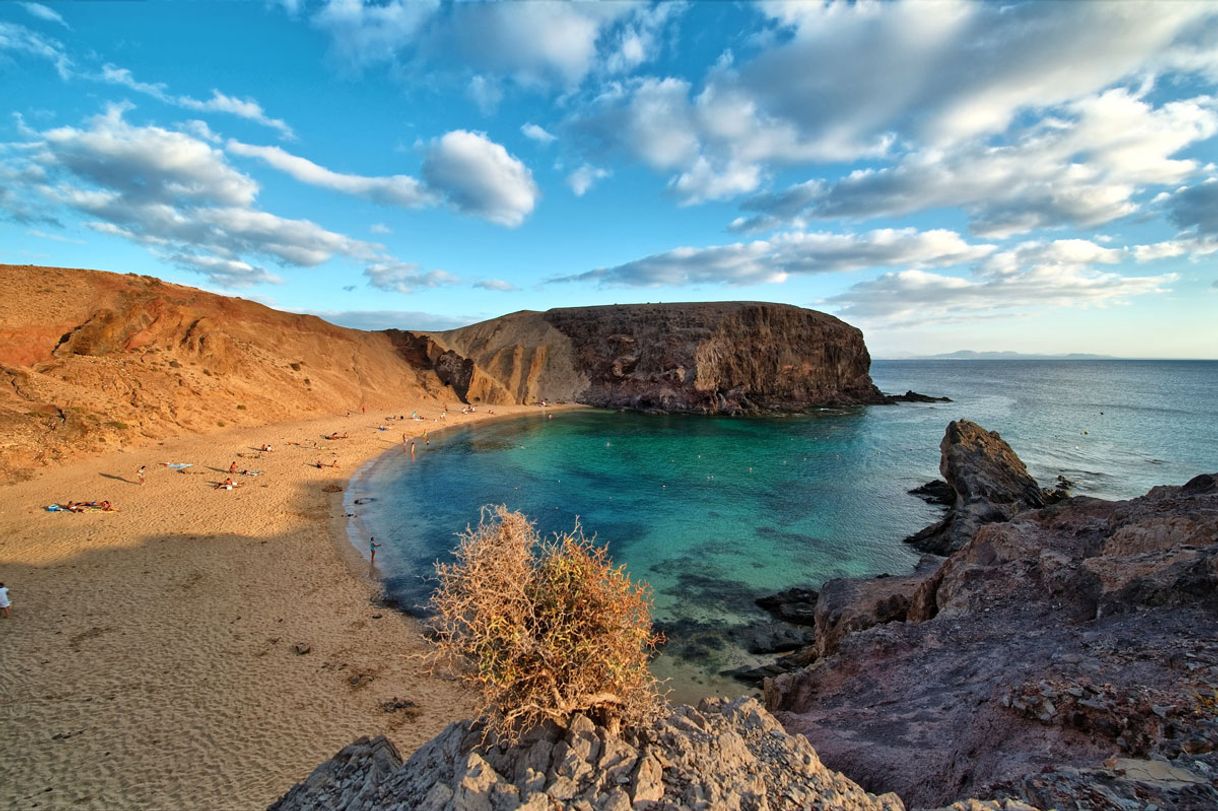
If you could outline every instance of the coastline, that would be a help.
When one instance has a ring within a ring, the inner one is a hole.
[[[125,449],[36,472],[33,479],[0,487],[0,578],[13,592],[13,614],[0,625],[0,806],[32,808],[263,808],[335,751],[359,736],[384,734],[405,754],[474,708],[472,699],[457,684],[428,675],[420,655],[426,650],[415,620],[374,603],[380,585],[349,538],[342,497],[354,472],[392,447],[401,435],[537,412],[536,406],[496,407],[496,415],[450,413],[447,423],[435,422],[439,406],[432,401],[396,406],[398,412],[418,409],[425,421],[390,422],[382,433],[378,414],[323,418],[175,438],[150,446]],[[70,500],[111,500],[117,512],[48,513],[44,505]],[[234,459],[240,467],[264,471],[230,492],[211,488]],[[318,470],[311,462],[337,453],[341,468]],[[166,461],[194,462],[186,475],[159,466]],[[346,430],[351,438],[327,443],[321,435]],[[147,483],[139,486],[134,473],[147,464]],[[276,450],[262,455],[254,450],[266,441]]]

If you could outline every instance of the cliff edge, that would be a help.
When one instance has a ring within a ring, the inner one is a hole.
[[[766,704],[789,732],[806,734],[828,766],[842,770],[870,791],[895,791],[911,805],[932,806],[970,795],[1017,799],[1041,807],[1218,809],[1218,474],[1201,475],[1180,486],[1161,486],[1128,501],[1057,497],[1040,490],[1007,443],[971,422],[950,424],[942,445],[942,469],[953,493],[951,514],[929,533],[950,556],[907,577],[829,582],[815,599],[816,647],[802,653],[811,666],[766,681]]]
[[[741,414],[797,412],[816,407],[888,402],[869,377],[870,358],[860,330],[826,314],[788,305],[748,302],[619,305],[555,309],[543,312],[523,311],[451,331],[426,334],[437,357],[447,352],[469,364],[465,378],[455,388],[469,399],[486,403],[568,401],[600,407],[662,412]]]

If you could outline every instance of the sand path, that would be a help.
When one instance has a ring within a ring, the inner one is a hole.
[[[448,422],[388,422],[389,431],[376,431],[381,415],[355,415],[169,440],[158,446],[122,451],[43,473],[34,480],[0,488],[0,578],[13,592],[13,615],[0,623],[0,808],[251,809],[264,807],[339,748],[361,735],[385,734],[405,753],[470,711],[473,703],[453,683],[427,676],[417,656],[424,646],[413,621],[374,604],[375,584],[356,573],[359,557],[346,541],[341,496],[324,492],[325,485],[343,486],[361,463],[400,444],[403,431],[412,434],[485,418],[450,413]],[[47,513],[44,505],[69,500],[112,500],[120,512]],[[212,489],[233,461],[265,472],[231,492]],[[386,712],[380,705],[395,698],[414,701],[418,710]],[[158,465],[168,461],[194,462],[189,474],[174,473]],[[539,413],[536,407],[495,407],[496,414]],[[309,464],[335,455],[342,467],[319,470]],[[322,434],[346,430],[351,438],[327,443]],[[147,484],[137,485],[135,471],[147,464]],[[419,410],[430,419],[439,412],[433,405]],[[305,655],[293,651],[298,642],[310,647]],[[271,454],[253,450],[271,442]]]

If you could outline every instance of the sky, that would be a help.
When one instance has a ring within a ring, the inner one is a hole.
[[[523,309],[636,302],[731,300],[777,301],[830,312],[863,329],[874,357],[900,357],[965,349],[1096,353],[1130,357],[1218,358],[1218,2],[646,3],[303,0],[277,3],[0,3],[0,261],[145,274],[361,328],[444,329]]]

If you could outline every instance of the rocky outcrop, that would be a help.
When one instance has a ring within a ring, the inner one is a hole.
[[[1218,806],[1218,476],[1202,475],[1180,487],[1155,487],[1143,497],[1117,503],[1077,497],[1042,508],[1028,507],[1038,489],[1007,445],[973,425],[954,423],[945,439],[943,471],[963,506],[981,505],[974,517],[992,515],[994,520],[958,524],[964,544],[913,589],[885,606],[904,609],[906,618],[858,630],[849,628],[872,600],[858,595],[888,589],[887,579],[823,588],[817,603],[817,635],[825,654],[800,671],[777,676],[765,684],[766,703],[790,732],[805,733],[830,767],[841,769],[870,791],[895,791],[913,806],[935,806],[969,796],[986,796],[1054,807],[1209,809]]]
[[[913,574],[901,576],[886,576],[874,578],[846,578],[830,580],[823,585],[815,606],[815,628],[816,654],[822,658],[836,652],[843,638],[852,633],[886,623],[906,621],[923,585],[937,573],[941,559],[930,555],[922,557]]]
[[[1005,521],[1021,511],[1045,506],[1042,490],[1007,443],[995,432],[990,432],[967,420],[950,422],[941,443],[940,472],[954,495],[949,513],[943,520],[909,537],[905,541],[921,551],[938,555],[946,555],[962,547],[983,524]]]
[[[824,767],[805,738],[789,735],[754,699],[706,699],[697,709],[683,705],[648,729],[615,737],[580,715],[566,730],[551,725],[528,733],[520,744],[509,748],[485,741],[482,730],[465,722],[454,724],[418,750],[405,764],[385,739],[362,739],[342,750],[271,807],[271,811],[347,811],[481,809],[489,811],[579,809],[591,811],[672,810],[687,808],[778,810],[898,811],[905,807],[895,795],[869,795],[845,777]]]
[[[814,407],[889,402],[873,385],[869,375],[870,358],[859,330],[829,315],[788,305],[741,302],[568,307],[542,312],[525,311],[456,330],[428,335],[440,347],[470,361],[501,386],[487,397],[508,396],[511,402],[570,401],[601,407],[670,412],[746,414],[801,411]]]

